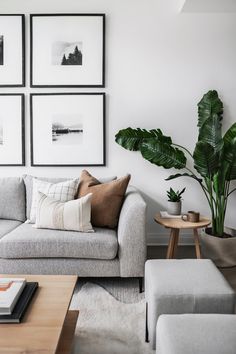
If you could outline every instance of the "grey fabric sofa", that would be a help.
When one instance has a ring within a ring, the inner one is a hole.
[[[145,230],[146,216],[146,204],[137,189],[130,187],[127,191],[120,215],[117,230],[95,228],[95,233],[87,233],[42,229],[36,229],[25,222],[29,216],[32,197],[32,176],[25,175],[21,178],[0,178],[0,273],[5,274],[10,273],[17,274],[73,274],[83,277],[143,277],[146,257],[146,234]],[[55,183],[66,179],[45,179]]]

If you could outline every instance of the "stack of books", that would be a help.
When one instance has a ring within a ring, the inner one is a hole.
[[[26,282],[26,280],[22,278],[0,278],[0,323],[20,323],[34,293],[38,286],[38,282]]]

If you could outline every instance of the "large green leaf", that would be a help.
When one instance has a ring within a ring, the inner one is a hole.
[[[205,142],[201,141],[199,141],[196,145],[193,156],[194,158],[194,166],[195,168],[202,177],[210,178],[211,179],[215,173],[217,173],[219,166],[219,154],[215,152],[214,148],[209,144]]]
[[[206,120],[205,121],[199,130],[199,132],[198,141],[202,141],[207,143],[211,145],[214,148],[215,152],[219,152],[223,147],[222,130],[222,124],[220,120],[220,117],[216,114],[214,114]]]
[[[227,162],[225,165],[225,162],[222,166],[222,163],[217,173],[214,174],[213,179],[212,178],[214,192],[218,195],[219,195],[223,196],[225,191],[225,185],[227,169],[228,169]]]
[[[222,168],[224,167],[225,172],[227,181],[228,180],[232,180],[236,179],[236,123],[234,123],[228,130],[225,134],[223,138],[224,142],[224,146],[222,156]]]
[[[207,120],[215,115],[218,116],[220,122],[223,118],[223,104],[221,100],[219,99],[217,91],[213,90],[209,90],[206,94],[205,93],[201,100],[198,104],[198,126],[201,130],[201,128],[206,121]]]
[[[150,162],[156,165],[161,166],[167,169],[171,168],[180,169],[184,168],[186,165],[186,158],[183,152],[177,148],[172,147],[171,145],[159,140],[155,139],[151,139],[147,140],[145,139],[140,146],[140,150],[143,157]]]
[[[140,149],[140,146],[144,139],[147,141],[154,138],[155,139],[163,143],[172,144],[172,141],[170,137],[166,136],[165,137],[160,129],[154,129],[148,130],[139,128],[135,129],[129,127],[129,128],[121,130],[115,135],[115,141],[120,145],[126,149],[129,150],[136,151]]]

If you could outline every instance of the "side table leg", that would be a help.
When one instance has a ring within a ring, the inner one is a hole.
[[[166,258],[168,259],[172,259],[173,258],[173,254],[175,245],[175,229],[171,229],[169,242],[168,247],[167,254]]]
[[[199,240],[198,231],[197,229],[193,229],[194,235],[195,248],[196,254],[197,259],[201,259],[201,253]]]
[[[175,257],[177,251],[179,236],[179,229],[176,229],[174,230],[175,234],[174,242],[175,240],[173,252],[172,254],[172,258],[176,258]]]

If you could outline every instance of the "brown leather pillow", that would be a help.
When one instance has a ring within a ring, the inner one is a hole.
[[[131,177],[130,175],[105,183],[100,182],[87,171],[83,170],[81,173],[78,192],[78,197],[82,197],[89,193],[92,193],[91,206],[91,222],[93,226],[102,227],[112,228],[116,228],[118,223],[119,216],[122,205],[127,187]]]

